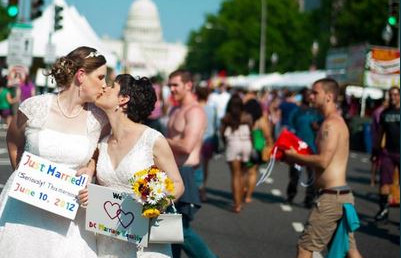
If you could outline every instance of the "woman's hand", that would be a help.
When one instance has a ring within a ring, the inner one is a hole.
[[[77,170],[76,176],[80,176],[85,174],[87,177],[87,184],[89,183],[93,180],[92,179],[94,172],[94,170],[92,166],[86,166],[88,167],[83,167]],[[86,185],[84,189],[80,190],[77,197],[79,203],[81,207],[86,208],[88,203],[88,192],[87,185]]]
[[[81,207],[86,208],[88,204],[88,198],[89,200],[88,195],[89,197],[88,192],[88,190],[86,186],[84,189],[80,190],[77,197],[78,197],[78,203],[79,203]]]

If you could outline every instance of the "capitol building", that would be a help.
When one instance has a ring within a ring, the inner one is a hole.
[[[158,10],[152,0],[134,0],[131,5],[125,26],[122,40],[114,39],[103,37],[102,41],[117,57],[121,62],[120,69],[117,69],[116,73],[126,72],[136,76],[151,76],[159,74],[165,77],[180,66],[184,62],[187,52],[187,47],[181,43],[168,43],[163,41],[163,35]]]

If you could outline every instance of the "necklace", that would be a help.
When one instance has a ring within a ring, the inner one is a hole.
[[[70,119],[78,117],[83,110],[84,108],[85,107],[81,106],[80,110],[75,114],[70,115],[65,112],[61,106],[60,101],[60,97],[59,99],[60,94],[57,94],[57,105],[60,111],[63,116]]]

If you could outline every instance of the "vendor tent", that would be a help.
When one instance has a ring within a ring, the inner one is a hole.
[[[276,73],[265,74],[261,75],[257,78],[251,81],[248,87],[251,91],[252,90],[258,91],[264,88],[267,88],[277,82],[281,80],[282,80],[282,75],[276,72]]]

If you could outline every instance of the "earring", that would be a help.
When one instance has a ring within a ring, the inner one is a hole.
[[[117,112],[119,109],[120,108],[119,105],[117,105],[114,110],[114,112]]]

